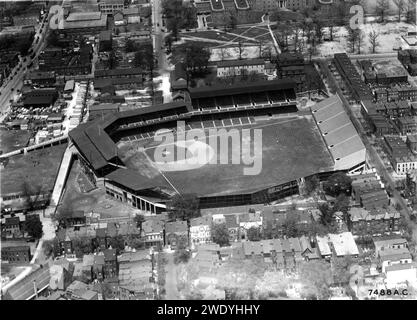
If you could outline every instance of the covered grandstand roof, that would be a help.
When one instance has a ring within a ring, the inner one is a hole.
[[[227,95],[227,96],[239,94],[251,93],[282,90],[295,89],[296,85],[295,81],[291,79],[277,79],[275,80],[258,81],[251,83],[243,82],[227,86],[223,84],[219,84],[211,86],[207,86],[196,88],[190,88],[189,90],[191,99],[196,99],[201,98],[223,96]]]
[[[356,130],[345,111],[343,107],[342,102],[339,96],[335,95],[311,107],[313,116],[319,128],[325,142],[335,162],[335,170],[348,170],[364,162],[365,158],[366,150],[364,145]]]
[[[168,187],[168,183],[163,180],[162,176],[155,177],[151,178],[147,178],[146,176],[140,174],[134,170],[128,169],[119,168],[106,176],[106,178],[114,182],[124,186],[134,191],[136,191],[148,189],[152,189],[158,187]]]

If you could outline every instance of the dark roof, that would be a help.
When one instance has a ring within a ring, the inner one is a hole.
[[[55,101],[55,97],[51,95],[47,95],[45,96],[34,96],[28,97],[27,95],[24,99],[23,104],[26,105],[52,105]]]
[[[117,260],[116,254],[116,250],[114,249],[107,249],[103,251],[104,255],[105,262],[106,261],[112,261]]]
[[[218,62],[217,65],[218,68],[225,67],[241,66],[256,65],[265,65],[265,61],[262,59],[246,59],[244,60],[226,60]]]
[[[101,104],[96,104],[89,107],[89,111],[92,112],[96,111],[113,110],[118,111],[119,109],[119,104],[109,103],[99,103]]]
[[[187,223],[186,221],[176,221],[172,222],[167,222],[165,226],[166,234],[179,232],[180,233],[187,232],[188,228]]]
[[[15,225],[20,223],[20,221],[19,217],[9,217],[11,218],[6,218],[5,220],[5,224],[6,226],[11,225]]]
[[[106,235],[107,228],[100,228],[96,229],[96,236],[99,237],[103,238],[107,236]]]
[[[142,70],[139,68],[129,68],[125,69],[121,69],[103,70],[95,70],[95,72],[94,76],[96,77],[115,76],[116,76],[137,75],[142,74]]]
[[[140,174],[140,173],[130,169],[120,168],[105,176],[105,178],[124,186],[134,191],[136,191],[148,189],[152,189],[159,186],[162,187],[169,187],[167,183],[160,176],[150,179],[145,176]]]
[[[286,90],[290,89],[294,90],[296,86],[296,82],[291,79],[275,79],[277,80],[256,81],[258,82],[246,83],[248,82],[234,84],[229,86],[222,84],[218,84],[211,86],[207,86],[196,88],[189,88],[190,96],[192,99],[230,95],[242,94],[250,92],[251,93],[270,91]]]
[[[30,254],[30,246],[26,246],[28,245],[24,246],[17,246],[3,247],[2,246],[1,251],[10,251],[17,252],[28,251]]]
[[[226,227],[229,228],[235,228],[239,227],[238,223],[237,222],[236,215],[232,214],[228,215],[224,215],[226,222]]]

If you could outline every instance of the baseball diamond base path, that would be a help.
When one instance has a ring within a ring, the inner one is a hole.
[[[240,132],[242,128],[259,129],[262,133],[262,171],[256,175],[244,175],[244,168],[252,168],[254,164],[246,165],[242,162],[238,164],[231,163],[233,155],[241,160],[244,149],[240,140],[236,145],[229,143],[228,164],[221,164],[219,160],[214,164],[208,164],[193,170],[164,171],[163,175],[180,193],[196,193],[202,196],[235,194],[245,191],[249,192],[263,189],[293,181],[299,178],[322,172],[332,171],[333,167],[333,161],[322,139],[313,119],[309,116],[297,117],[290,118],[260,121],[253,125],[234,128]],[[152,163],[156,146],[153,140],[148,139],[148,141],[125,141],[119,145],[119,155],[128,168],[135,171],[145,179],[154,179],[156,184],[161,178],[161,174],[156,166]],[[253,156],[254,146],[253,132],[251,132],[250,151]]]

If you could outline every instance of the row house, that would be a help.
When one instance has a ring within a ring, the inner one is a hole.
[[[171,246],[169,247],[173,250],[175,250],[178,246],[180,241],[184,241],[185,245],[189,243],[188,228],[188,226],[186,221],[174,221],[172,222],[167,222],[165,225],[165,245]]]
[[[226,77],[241,76],[247,74],[254,73],[265,74],[265,61],[262,59],[249,59],[247,60],[229,60],[221,61],[217,63],[217,77],[221,78]]]
[[[389,233],[398,231],[400,218],[401,216],[399,212],[392,207],[388,207],[387,209],[380,208],[371,210],[367,210],[363,208],[356,208],[352,207],[348,212],[351,224],[351,232],[355,235],[361,234],[372,235],[381,235],[385,233]]]
[[[30,247],[28,246],[14,246],[10,247],[2,247],[1,250],[1,261],[6,263],[29,263],[31,260],[31,256]]]
[[[117,12],[123,10],[125,6],[124,4],[124,0],[101,0],[99,3],[99,7],[100,11],[104,14],[108,14],[112,15]]]
[[[198,218],[191,219],[190,224],[190,240],[193,245],[203,244],[204,243],[210,243],[212,240],[211,229],[212,221],[211,217],[207,215],[207,216],[198,217]]]
[[[399,264],[407,264],[412,263],[412,257],[408,248],[400,248],[398,249],[388,249],[379,251],[378,256],[379,265],[381,268],[383,273],[385,273],[387,267],[388,267]]]
[[[381,237],[377,237],[373,238],[374,248],[375,246],[375,252],[376,256],[378,256],[380,251],[382,251],[390,249],[395,249],[408,248],[408,244],[407,240],[399,236],[385,236]]]
[[[148,247],[162,247],[164,242],[164,221],[157,219],[151,219],[144,221],[142,224],[142,237],[143,237],[145,241],[145,245]]]
[[[1,237],[4,238],[20,238],[24,236],[24,233],[21,222],[19,217],[7,217],[9,218],[5,218],[5,223],[1,225],[1,231],[2,229]]]

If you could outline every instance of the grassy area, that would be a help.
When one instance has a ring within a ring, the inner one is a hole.
[[[0,129],[0,149],[3,153],[7,153],[27,146],[28,143],[31,136],[31,132],[30,131],[22,130],[12,130]]]
[[[55,146],[33,151],[26,154],[17,155],[9,158],[9,162],[6,164],[5,168],[0,170],[1,182],[1,194],[18,193],[23,191],[23,183],[25,182],[32,187],[41,187],[41,191],[46,192],[52,191],[62,158],[68,144],[63,144],[61,145]]]
[[[82,171],[78,161],[75,161],[71,169],[67,182],[61,204],[58,206],[58,212],[71,211],[76,211],[80,210],[85,212],[89,212],[93,211],[102,214],[102,218],[119,217],[129,216],[131,213],[138,211],[133,208],[118,201],[114,200],[106,195],[104,188],[97,188],[88,192],[84,192],[82,191],[78,182],[78,177]]]
[[[257,175],[244,175],[243,169],[249,167],[242,163],[238,164],[231,164],[232,154],[237,155],[241,159],[242,152],[240,144],[229,146],[229,163],[221,165],[219,161],[215,164],[207,164],[197,169],[192,170],[164,172],[164,177],[182,193],[197,193],[201,195],[223,195],[256,190],[278,185],[322,171],[332,170],[333,164],[329,154],[312,119],[307,117],[302,119],[294,118],[260,122],[250,128],[262,129],[262,171]],[[128,144],[121,148],[122,159],[127,166],[150,178],[161,178],[158,170],[140,153],[144,151],[131,152]],[[155,146],[147,146],[146,155],[152,160]],[[133,146],[145,145],[143,142],[132,142]],[[250,150],[253,155],[253,137],[250,142]]]

